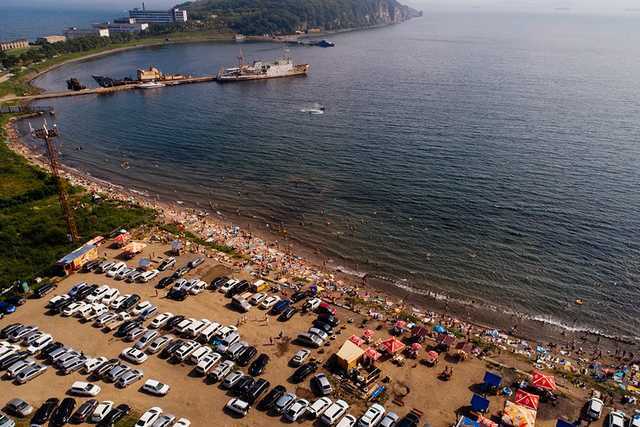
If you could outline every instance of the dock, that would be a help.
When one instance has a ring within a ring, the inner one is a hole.
[[[40,94],[23,96],[19,96],[4,99],[3,101],[31,101],[45,99],[61,98],[78,96],[93,95],[101,95],[136,89],[147,90],[138,87],[140,82],[112,87],[105,87],[91,88],[74,91],[69,90],[57,92],[45,92]],[[212,76],[190,77],[176,80],[162,81],[163,84],[167,87],[188,84],[202,83],[216,81],[216,75],[210,75]]]

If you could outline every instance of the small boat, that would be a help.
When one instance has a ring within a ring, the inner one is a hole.
[[[576,299],[575,302],[575,304],[579,305],[583,305],[584,303],[585,302],[581,299]]]
[[[327,40],[325,38],[317,43],[317,46],[325,48],[328,47],[334,47],[335,45],[335,43]]]
[[[148,82],[140,84],[136,87],[143,89],[152,89],[164,87],[167,86],[164,84],[159,82],[151,81],[153,82]]]
[[[299,111],[310,114],[315,115],[319,115],[324,114],[326,108],[322,105],[317,103],[312,106],[313,107],[307,108],[303,108]]]

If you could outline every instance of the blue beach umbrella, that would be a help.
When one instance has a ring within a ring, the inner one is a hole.
[[[446,328],[445,328],[441,325],[437,325],[433,327],[433,331],[439,334],[445,333],[447,332]]]

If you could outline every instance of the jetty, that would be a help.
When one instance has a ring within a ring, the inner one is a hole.
[[[18,101],[28,101],[79,96],[92,95],[101,95],[130,90],[140,89],[140,82],[134,82],[136,83],[122,85],[118,86],[108,87],[89,88],[76,91],[70,90],[66,91],[46,92],[39,94],[10,97],[4,99],[5,102]],[[214,75],[207,75],[209,76],[191,77],[161,82],[167,87],[188,84],[202,83],[216,81],[217,77]]]

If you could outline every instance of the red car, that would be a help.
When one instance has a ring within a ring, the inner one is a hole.
[[[325,313],[330,315],[335,316],[336,312],[336,309],[327,303],[326,302],[322,302],[316,311],[319,315]]]

